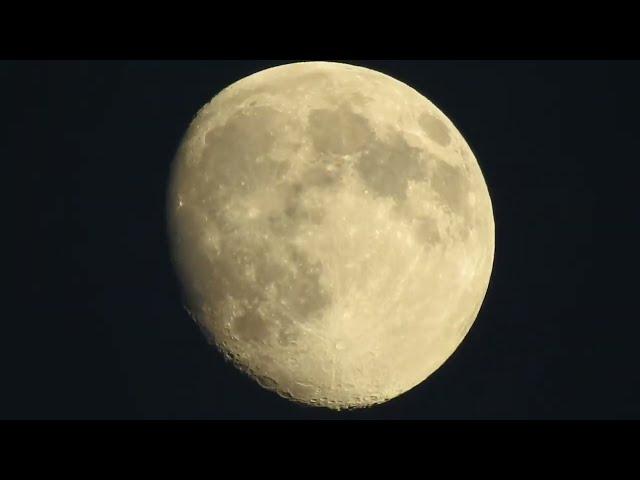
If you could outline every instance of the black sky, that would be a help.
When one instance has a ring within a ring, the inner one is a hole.
[[[16,245],[7,251],[8,264],[19,267],[10,278],[10,308],[6,308],[0,418],[45,419],[339,419],[640,419],[640,328],[637,301],[640,214],[638,208],[640,145],[640,61],[344,61],[382,71],[412,86],[432,100],[455,123],[477,156],[492,197],[496,227],[496,256],[489,292],[474,326],[460,348],[428,381],[386,404],[368,410],[340,413],[298,406],[267,392],[223,361],[183,310],[177,280],[169,263],[164,204],[170,163],[182,134],[198,109],[224,87],[248,74],[289,61],[0,61],[4,140],[1,144],[9,215],[16,215],[19,227],[8,229],[6,236]]]

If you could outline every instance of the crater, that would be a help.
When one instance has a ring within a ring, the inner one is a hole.
[[[256,380],[261,386],[265,388],[273,391],[277,391],[278,387],[278,382],[274,379],[266,375],[254,375]]]
[[[451,142],[449,131],[446,125],[440,120],[430,113],[423,113],[417,121],[427,136],[441,146],[446,146]]]
[[[309,399],[314,397],[317,393],[317,388],[312,385],[299,382],[292,382],[288,384],[286,390],[281,393],[289,398],[296,399]]]

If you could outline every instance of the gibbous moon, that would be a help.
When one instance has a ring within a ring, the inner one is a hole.
[[[481,170],[469,146],[451,121],[425,97],[404,83],[370,69],[337,63],[309,62],[274,67],[244,78],[223,90],[200,110],[185,134],[174,162],[168,198],[169,229],[174,259],[190,313],[206,335],[234,364],[267,388],[298,402],[338,409],[364,407],[389,400],[418,385],[442,365],[462,341],[477,316],[488,286],[494,257],[494,223],[490,197]]]

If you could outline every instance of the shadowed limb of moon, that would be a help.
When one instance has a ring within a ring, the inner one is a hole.
[[[476,318],[488,285],[494,256],[494,224],[490,196],[475,156],[452,122],[427,99],[408,86],[382,73],[350,65],[322,62],[289,64],[263,71],[232,84],[201,109],[187,131],[174,162],[168,200],[169,227],[174,260],[194,319],[226,356],[265,387],[298,402],[338,409],[361,407],[383,402],[411,389],[432,374],[457,348]]]

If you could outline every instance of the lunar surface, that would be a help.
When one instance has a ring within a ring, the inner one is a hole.
[[[174,261],[182,283],[188,309],[205,334],[234,364],[267,388],[298,402],[338,409],[364,407],[389,400],[418,385],[443,364],[463,340],[479,312],[490,278],[494,253],[494,222],[488,189],[473,152],[451,121],[431,102],[408,85],[370,69],[337,63],[311,62],[280,66],[259,72],[228,86],[199,111],[183,139],[173,166],[168,198],[169,229]]]

